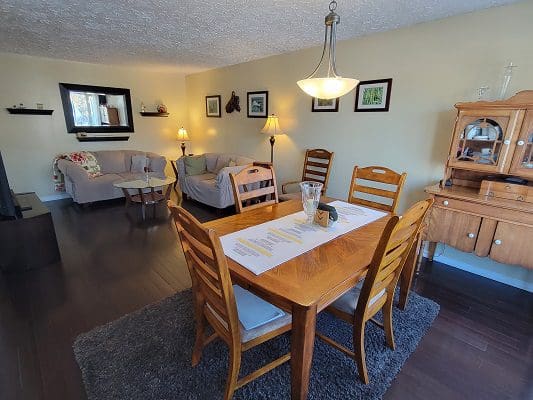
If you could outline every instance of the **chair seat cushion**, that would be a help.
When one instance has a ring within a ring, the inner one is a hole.
[[[262,299],[245,289],[237,285],[233,285],[235,299],[237,306],[237,311],[239,315],[239,322],[242,344],[290,324],[292,320],[291,314],[285,312]],[[211,306],[207,305],[212,314],[218,319],[220,323],[227,327],[225,322]],[[242,322],[243,318],[247,318],[246,323],[252,322],[250,329],[246,329]],[[260,316],[260,318],[251,317],[254,313]]]
[[[351,289],[331,304],[331,307],[343,312],[350,314],[354,314],[356,309],[361,290],[363,285],[363,281],[360,281],[355,287]],[[385,293],[385,289],[384,289],[370,299],[369,304],[370,306],[380,299]]]
[[[293,193],[281,194],[279,196],[279,201],[299,200],[301,200],[302,197],[301,192],[295,192],[297,193]]]

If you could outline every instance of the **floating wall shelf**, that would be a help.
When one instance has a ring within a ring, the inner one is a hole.
[[[52,115],[52,114],[54,110],[39,109],[19,108],[7,108],[7,110],[10,114],[14,114],[35,115]]]
[[[155,112],[140,112],[141,115],[147,117],[168,117],[169,113],[163,112],[165,113]]]

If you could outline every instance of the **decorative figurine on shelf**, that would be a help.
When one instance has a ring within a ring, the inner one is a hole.
[[[141,112],[144,112],[142,113],[146,112],[146,107],[142,101],[141,106]]]
[[[167,113],[167,107],[163,104],[159,104],[157,107],[157,111],[160,113]]]
[[[512,77],[513,72],[513,68],[514,68],[518,67],[511,62],[505,67],[505,71],[503,76],[502,85],[500,89],[498,100],[503,100],[507,98],[507,93]]]

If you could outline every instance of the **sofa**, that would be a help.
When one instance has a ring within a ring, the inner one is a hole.
[[[229,173],[239,173],[246,166],[254,163],[254,159],[234,154],[220,153],[207,153],[194,157],[205,157],[205,171],[197,171],[193,174],[187,170],[185,161],[188,156],[181,157],[177,160],[178,180],[180,188],[184,196],[216,208],[221,209],[234,205],[234,198]]]
[[[77,164],[65,159],[59,160],[57,164],[58,168],[64,176],[66,192],[70,194],[75,202],[80,204],[123,197],[124,195],[122,189],[114,187],[113,183],[123,179],[133,179],[143,172],[132,169],[132,156],[144,155],[149,159],[148,166],[151,175],[161,177],[165,176],[165,169],[167,161],[165,157],[154,153],[130,150],[111,150],[109,151],[95,151],[91,152],[97,160],[103,175],[97,177],[91,178],[84,169]]]

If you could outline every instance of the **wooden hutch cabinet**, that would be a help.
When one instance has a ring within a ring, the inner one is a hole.
[[[533,268],[533,91],[522,91],[505,101],[461,103],[455,105],[458,112],[443,180],[438,185],[427,187],[426,192],[436,199],[428,218],[426,240],[430,242],[428,256],[433,257],[437,242],[441,242],[466,252],[472,252],[481,257],[488,257],[499,262]]]

